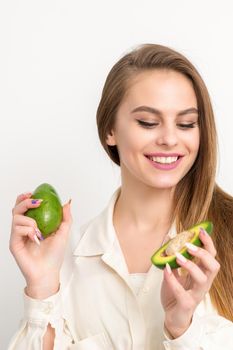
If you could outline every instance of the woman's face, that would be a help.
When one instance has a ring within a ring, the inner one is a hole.
[[[107,138],[108,145],[116,145],[118,150],[121,164],[121,169],[124,180],[138,182],[142,182],[147,185],[156,188],[173,188],[185,176],[192,166],[197,156],[199,147],[200,135],[198,123],[198,113],[196,96],[191,82],[183,74],[170,70],[155,70],[140,73],[131,83],[130,87],[118,110],[114,127],[111,133]]]

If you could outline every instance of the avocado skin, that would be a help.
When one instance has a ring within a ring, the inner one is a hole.
[[[151,258],[152,263],[156,266],[161,269],[163,269],[166,267],[166,263],[168,263],[172,269],[175,269],[180,267],[176,261],[176,256],[172,255],[168,257],[162,257],[161,254],[165,251],[167,246],[169,242],[166,242],[162,247],[155,252]],[[188,229],[187,231],[191,231],[196,233],[195,234],[194,236],[189,242],[195,245],[200,247],[203,245],[200,239],[199,238],[199,232],[200,228],[204,228],[209,235],[211,235],[213,230],[213,223],[210,221],[204,221]],[[193,255],[192,257],[188,252],[186,247],[179,251],[179,253],[180,253],[185,257],[190,260],[193,259]]]
[[[43,238],[47,238],[51,234],[57,230],[60,225],[62,221],[63,215],[63,211],[61,202],[59,196],[53,186],[47,183],[43,183],[35,189],[32,195],[31,199],[44,199],[38,208],[32,208],[28,210],[25,214],[25,216],[32,218],[36,221],[39,229],[42,234]]]

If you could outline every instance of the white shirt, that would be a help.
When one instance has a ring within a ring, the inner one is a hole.
[[[140,283],[134,281],[134,276],[129,274],[113,225],[113,213],[115,202],[119,193],[119,189],[114,194],[105,210],[81,229],[82,236],[72,256],[72,264],[64,263],[60,292],[42,301],[30,298],[24,294],[25,309],[24,316],[19,329],[12,340],[8,350],[41,350],[43,338],[49,322],[54,327],[56,332],[54,350],[61,350],[185,350],[233,350],[233,323],[219,316],[213,307],[208,294],[195,311],[192,323],[186,332],[178,338],[171,340],[165,333],[163,328],[164,320],[164,313],[160,299],[160,292],[163,275],[161,270],[152,265],[147,274],[140,277]],[[171,232],[169,237],[173,237],[177,233]]]
[[[144,284],[147,274],[145,273],[130,273],[129,275],[131,287],[136,295],[139,295],[140,291],[142,288]]]

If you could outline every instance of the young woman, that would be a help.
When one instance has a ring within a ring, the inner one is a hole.
[[[71,223],[70,205],[64,205],[64,220],[56,234],[42,241],[38,241],[39,233],[35,222],[23,215],[26,210],[40,205],[40,200],[36,203],[30,199],[31,194],[20,195],[13,210],[13,219],[10,249],[26,280],[25,298],[25,312],[22,323],[9,348],[17,350],[25,349],[128,350],[158,350],[162,349],[181,350],[207,350],[232,349],[233,339],[233,277],[232,250],[233,204],[232,197],[221,190],[215,183],[216,155],[216,134],[214,118],[210,100],[205,84],[194,66],[182,55],[169,48],[160,45],[146,44],[127,54],[116,63],[108,75],[97,112],[97,122],[101,143],[112,160],[121,167],[122,185],[113,195],[105,210],[81,229],[81,238],[72,255],[73,267],[63,264],[66,244]],[[177,262],[183,269],[170,271],[169,265],[162,271],[151,264],[151,256],[166,241],[181,231],[207,219],[214,223],[214,232],[211,238],[204,230],[200,230],[200,238],[203,244],[202,249],[189,245],[188,250],[195,260],[187,260],[177,253]]]

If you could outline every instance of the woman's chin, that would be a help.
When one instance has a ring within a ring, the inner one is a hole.
[[[165,189],[163,190],[167,189],[171,189],[175,188],[178,182],[179,181],[164,181],[164,178],[163,181],[159,181],[153,182],[149,185],[155,189],[162,189],[160,190]]]

